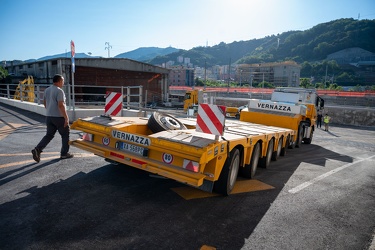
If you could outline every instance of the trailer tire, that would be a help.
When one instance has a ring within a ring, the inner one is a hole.
[[[237,178],[240,162],[240,154],[238,149],[233,149],[230,153],[230,155],[225,162],[225,163],[218,180],[215,182],[214,187],[214,191],[223,195],[228,196],[231,192],[235,184]]]
[[[313,129],[311,129],[310,136],[309,138],[305,138],[304,141],[305,144],[311,144],[313,137]]]
[[[271,139],[271,140],[268,144],[267,152],[265,157],[260,158],[259,165],[260,167],[264,168],[268,168],[270,164],[273,152],[274,139]]]
[[[283,138],[281,137],[278,142],[277,150],[272,153],[272,157],[270,158],[274,161],[278,161],[277,160],[281,154],[282,146]]]
[[[260,157],[261,147],[259,143],[257,143],[254,147],[252,153],[250,164],[246,164],[243,168],[240,169],[240,173],[243,177],[250,178],[252,179],[255,176]]]
[[[294,134],[291,138],[290,142],[289,140],[289,144],[288,148],[290,149],[294,149],[295,147],[296,142],[294,141],[293,141],[295,136]]]
[[[297,141],[295,143],[295,147],[299,148],[302,143],[304,132],[304,127],[302,123],[300,123],[298,130]]]
[[[288,135],[286,139],[285,145],[281,150],[280,154],[281,156],[285,156],[286,154],[287,148],[289,147],[290,141],[290,135]]]
[[[180,122],[179,120],[172,116],[167,114],[163,114],[158,112],[153,112],[148,121],[148,126],[153,133],[157,133],[162,131],[171,130],[183,130],[187,129],[185,125]]]

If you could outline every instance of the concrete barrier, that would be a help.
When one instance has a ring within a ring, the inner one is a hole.
[[[375,109],[373,108],[346,107],[344,106],[325,106],[323,113],[323,115],[327,114],[332,118],[331,121],[332,124],[347,125],[362,126],[375,127]]]

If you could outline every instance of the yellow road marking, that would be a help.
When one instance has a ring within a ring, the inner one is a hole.
[[[241,180],[236,182],[231,194],[244,193],[248,192],[252,192],[264,190],[273,189],[274,187],[272,186],[257,180]],[[184,187],[172,188],[172,190],[178,194],[186,200],[219,196],[219,194],[214,193],[210,193],[194,188],[186,186]]]
[[[5,157],[20,156],[28,156],[26,155],[30,156],[31,155],[31,151],[30,149],[30,153],[21,153],[5,154],[0,154],[0,157]],[[55,155],[60,153],[58,152],[44,152],[42,153],[43,155],[47,154],[51,154]]]
[[[21,161],[13,162],[9,163],[0,165],[0,168],[4,168],[14,166],[32,163],[37,163],[32,159],[30,160]],[[45,161],[49,160],[58,159],[60,153],[58,152],[43,152],[43,154],[53,154],[56,156],[45,157],[41,158],[41,161]],[[31,157],[32,157],[31,153],[22,153],[18,154],[0,154],[0,156],[6,156],[10,157],[23,156],[27,155]],[[82,157],[91,157],[95,156],[94,154],[86,153],[81,153],[77,154],[77,153],[73,155],[75,156],[74,157],[84,158]]]
[[[216,248],[211,246],[204,245],[199,249],[202,250],[216,250]]]
[[[4,164],[0,165],[0,168],[3,168],[19,165],[32,163],[36,163],[33,159],[31,160],[19,161],[6,164]],[[45,161],[46,160],[56,159],[58,157],[54,156],[53,157],[49,157],[41,159],[41,160]]]
[[[12,133],[15,129],[25,126],[25,124],[19,124],[13,123],[9,123],[9,125],[6,125],[0,128],[0,140],[4,139],[6,137]],[[1,125],[3,123],[1,122],[0,122]]]

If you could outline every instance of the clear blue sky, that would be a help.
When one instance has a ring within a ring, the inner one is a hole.
[[[37,59],[45,56],[69,52],[71,39],[75,42],[76,53],[86,53],[90,52],[95,56],[108,57],[106,41],[112,46],[110,53],[110,57],[142,47],[157,47],[164,48],[170,46],[182,49],[189,49],[199,46],[213,46],[221,42],[230,43],[235,41],[248,40],[259,38],[292,30],[306,30],[318,24],[342,18],[352,18],[369,19],[375,19],[375,0],[369,0],[190,0],[66,0],[62,1],[42,0],[0,0],[0,21],[1,25],[0,48],[0,60],[18,60]]]

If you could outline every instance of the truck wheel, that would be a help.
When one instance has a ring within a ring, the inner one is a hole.
[[[238,112],[235,116],[236,119],[239,119],[240,118],[240,114]]]
[[[276,161],[279,157],[281,153],[282,147],[283,138],[281,137],[278,142],[277,150],[272,153],[272,155],[271,159],[274,161]]]
[[[271,139],[271,140],[268,145],[266,156],[261,158],[259,164],[260,167],[264,168],[268,168],[270,164],[272,156],[273,151],[274,139]]]
[[[260,154],[261,150],[260,144],[258,142],[254,147],[252,153],[250,164],[246,164],[245,167],[240,169],[240,172],[243,177],[250,178],[254,178],[257,168],[259,161]]]
[[[226,196],[230,194],[234,186],[236,181],[239,168],[240,160],[240,154],[238,149],[233,149],[230,153],[230,157],[228,158],[227,159],[222,170],[218,180],[215,183],[214,187],[214,191],[221,194]]]
[[[286,139],[285,147],[282,148],[280,154],[281,156],[285,156],[286,154],[287,148],[289,147],[290,141],[290,135],[288,135]]]
[[[185,125],[180,122],[179,120],[172,116],[167,114],[163,114],[158,112],[154,112],[151,116],[148,121],[148,126],[153,133],[155,133],[167,130],[182,130],[187,129]]]
[[[294,140],[294,135],[291,137],[291,141],[290,139],[288,147],[290,149],[294,149],[295,147],[296,142],[292,140]]]
[[[298,130],[298,134],[296,144],[295,142],[295,147],[299,148],[302,143],[304,132],[303,124],[301,123],[299,126]]]
[[[305,144],[311,144],[313,137],[313,131],[311,128],[310,137],[311,138],[305,138],[304,141]]]

